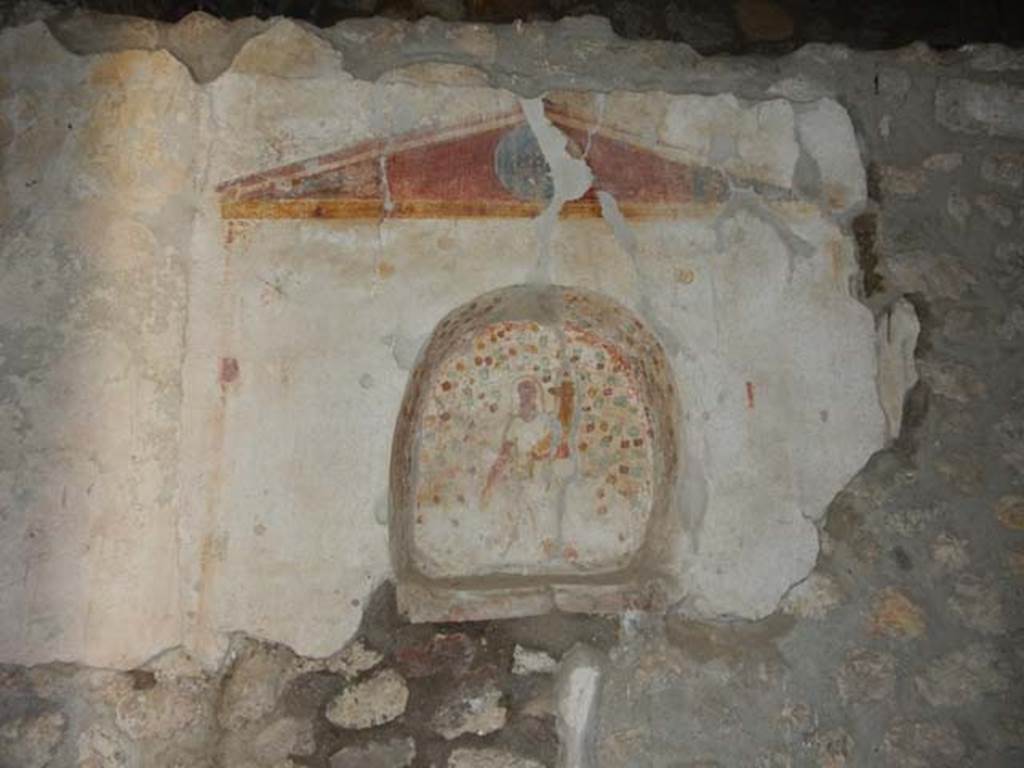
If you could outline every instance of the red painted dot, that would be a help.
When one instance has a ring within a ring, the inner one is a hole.
[[[452,387],[452,385],[450,381],[444,381],[441,386],[444,391],[449,391]]]
[[[625,449],[630,447],[630,441],[628,440],[621,440],[620,443],[620,448]]]

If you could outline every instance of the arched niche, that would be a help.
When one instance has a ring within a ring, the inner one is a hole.
[[[677,407],[672,373],[660,343],[637,316],[605,295],[562,286],[520,285],[490,292],[454,310],[439,323],[418,359],[407,386],[394,434],[390,472],[390,537],[401,608],[412,620],[466,620],[541,613],[551,609],[609,611],[630,607],[655,607],[666,595],[666,535],[672,530],[673,490],[678,469]]]

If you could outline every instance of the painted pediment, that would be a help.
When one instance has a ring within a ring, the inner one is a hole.
[[[549,168],[524,114],[518,109],[477,121],[385,140],[374,140],[226,182],[218,187],[222,217],[226,219],[255,219],[510,218],[538,216],[548,205],[554,190]],[[600,191],[613,195],[622,214],[631,218],[670,218],[723,202],[728,192],[725,177],[714,169],[677,161],[662,147],[647,145],[627,135],[546,105],[547,118],[569,138],[569,151],[584,157],[593,174],[593,184],[583,196],[562,206],[562,217],[601,217]]]

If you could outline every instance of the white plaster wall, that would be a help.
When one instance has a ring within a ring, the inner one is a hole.
[[[130,665],[180,640],[177,518],[180,507],[177,472],[188,232],[196,153],[193,124],[196,89],[186,69],[167,54],[125,53],[84,60],[66,53],[40,25],[0,35],[4,132],[0,256],[0,358],[4,365],[0,401],[0,658],[10,661],[79,660],[114,666]]]
[[[232,70],[202,88],[167,54],[141,52],[80,58],[65,53],[40,26],[0,36],[0,60],[16,86],[3,90],[3,114],[15,137],[4,146],[2,356],[33,354],[32,329],[44,335],[37,358],[7,368],[0,393],[0,660],[27,663],[57,658],[126,668],[181,642],[214,661],[234,629],[287,643],[303,654],[328,655],[351,636],[371,588],[387,577],[386,484],[391,433],[409,368],[421,343],[445,312],[490,289],[538,278],[603,291],[641,314],[659,334],[677,373],[682,406],[684,469],[678,492],[680,608],[703,615],[757,617],[771,612],[786,589],[808,573],[818,552],[816,524],[829,500],[888,438],[878,390],[875,326],[871,313],[850,294],[856,269],[846,216],[864,202],[863,175],[849,119],[833,101],[797,107],[782,99],[748,106],[733,97],[612,94],[602,116],[689,158],[727,170],[734,186],[729,203],[675,221],[627,222],[609,204],[605,220],[370,221],[223,222],[217,206],[216,183],[360,142],[506,111],[520,103],[511,93],[484,88],[354,80],[330,46],[283,22],[243,46]],[[799,156],[817,160],[828,203],[803,199],[790,187]],[[581,177],[561,147],[544,145],[560,193]],[[728,126],[728,142],[706,141],[714,125]],[[776,184],[769,195],[753,192],[752,182]]]

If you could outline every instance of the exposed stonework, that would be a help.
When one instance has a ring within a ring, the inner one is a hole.
[[[936,95],[936,118],[939,123],[953,130],[969,133],[981,133],[1012,138],[1024,138],[1024,90],[1006,85],[998,85],[951,78],[940,83]]]
[[[502,728],[506,722],[507,710],[501,703],[502,693],[493,684],[473,682],[453,692],[452,696],[442,704],[431,720],[431,727],[446,739],[451,740],[465,734],[484,736]]]
[[[512,674],[522,675],[537,674],[548,674],[557,670],[558,662],[548,654],[542,651],[530,649],[517,645],[514,652]]]
[[[404,713],[409,696],[409,692],[405,682],[398,674],[391,670],[384,670],[348,688],[327,706],[326,718],[336,725],[351,729],[364,729],[384,724],[397,718]]]
[[[506,752],[490,749],[475,749],[462,748],[453,751],[447,764],[448,768],[543,768],[541,763]]]
[[[557,765],[558,674],[514,674],[516,645],[562,660],[578,641],[609,655],[585,734],[601,766],[659,765],[1015,765],[1019,760],[1022,484],[1020,342],[1024,335],[1019,56],[1001,49],[859,53],[817,45],[772,61],[702,59],[664,44],[624,44],[594,20],[503,28],[369,20],[317,32],[296,24],[192,18],[178,26],[78,17],[0,35],[3,264],[0,295],[0,661],[84,660],[130,673],[59,664],[0,667],[0,765],[282,766],[389,763]],[[454,626],[409,625],[369,610],[368,594],[388,576],[386,470],[399,401],[420,349],[445,313],[494,288],[533,280],[598,291],[639,316],[663,345],[681,387],[681,526],[671,570],[684,598],[663,616],[628,612],[611,624],[557,615]],[[503,178],[527,200],[522,218],[416,217],[428,199],[400,169],[401,140],[509,111],[525,115],[524,165],[503,164]],[[606,182],[611,131],[643,125],[630,151],[670,149],[704,196],[650,199],[607,184],[590,198],[571,191],[588,176]],[[372,217],[350,218],[356,203],[288,163],[315,156],[331,170],[354,167],[332,153],[378,137],[390,142],[387,171],[370,162]],[[329,704],[386,669],[402,676],[409,694],[401,717],[365,728],[340,728],[325,717]],[[428,726],[441,705],[471,702],[484,690],[498,729],[448,738]],[[234,201],[215,185],[266,170],[277,188]],[[235,216],[245,205],[309,216],[271,219]],[[747,336],[768,377],[746,376]],[[851,433],[871,435],[839,473]],[[922,335],[888,333],[902,311]],[[728,427],[774,417],[763,433]],[[248,639],[244,634],[285,641],[296,650]],[[803,381],[779,402],[780,382]],[[878,354],[900,364],[879,375]],[[856,337],[855,351],[825,341]],[[721,305],[746,306],[743,322]],[[556,190],[566,216],[549,212]]]
[[[415,755],[415,745],[412,739],[396,739],[385,742],[372,742],[362,747],[349,746],[344,748],[330,756],[329,768],[406,768],[411,765]]]

